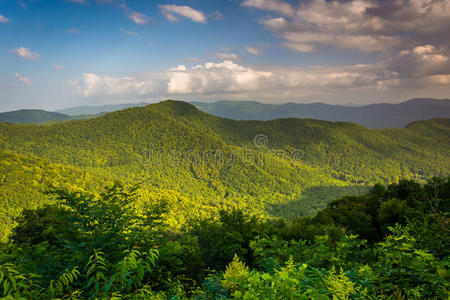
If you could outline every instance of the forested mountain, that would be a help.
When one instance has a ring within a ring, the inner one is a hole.
[[[165,198],[173,208],[168,219],[175,228],[184,224],[188,216],[204,217],[216,215],[221,208],[233,207],[265,217],[311,215],[331,200],[343,195],[363,192],[370,185],[380,181],[393,182],[403,178],[428,178],[432,176],[448,174],[450,123],[449,119],[439,119],[417,122],[402,129],[372,130],[355,124],[312,120],[282,119],[271,121],[234,121],[213,116],[202,112],[191,104],[175,101],[165,101],[160,103],[118,111],[92,119],[41,125],[13,124],[0,124],[0,148],[30,158],[36,157],[52,163],[89,173],[88,177],[100,181],[124,180],[128,182],[140,182],[152,202]],[[36,192],[34,186],[24,179],[24,187],[11,192],[8,185],[3,186],[11,199],[26,199]],[[5,156],[5,166],[17,165],[18,174],[24,170]],[[6,205],[15,205],[23,200],[15,200]],[[5,167],[1,173],[6,176],[10,171]]]
[[[352,123],[289,118],[270,121],[236,121],[207,114],[188,103],[169,100],[160,103],[108,113],[96,118],[44,124],[22,124],[0,123],[0,296],[5,298],[48,299],[62,298],[79,299],[312,299],[441,298],[448,294],[448,251],[450,243],[447,224],[450,196],[449,165],[450,157],[450,119],[434,119],[414,122],[402,129],[371,129]]]
[[[35,110],[25,109],[23,110],[14,111],[8,112],[0,113],[0,122],[14,123],[18,124],[25,123],[34,123],[39,124],[48,123],[52,123],[60,121],[79,120],[93,118],[102,115],[102,113],[94,115],[85,114],[77,115],[67,115],[55,112],[51,112],[43,110]]]
[[[0,122],[19,123],[45,123],[51,121],[57,121],[70,120],[71,118],[70,116],[59,113],[46,111],[44,110],[39,110],[25,109],[23,110],[13,111],[0,113]]]
[[[221,101],[212,103],[196,102],[191,102],[201,110],[217,116],[238,120],[271,120],[279,118],[310,118],[322,120],[353,122],[371,128],[401,128],[415,121],[433,118],[450,118],[450,100],[446,99],[441,100],[431,99],[413,99],[402,103],[394,104],[382,103],[356,107],[337,105],[332,105],[321,103],[300,104],[296,103],[288,103],[279,105],[271,104],[265,104],[253,101]]]

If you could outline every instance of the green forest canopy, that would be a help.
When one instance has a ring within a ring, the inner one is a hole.
[[[449,291],[449,250],[448,216],[450,204],[450,185],[448,177],[450,121],[446,119],[420,121],[401,129],[372,130],[355,124],[312,120],[284,119],[269,121],[234,121],[211,116],[184,102],[166,101],[158,104],[115,112],[93,119],[41,125],[0,124],[0,296],[8,298],[45,299],[53,298],[78,299],[226,299],[310,299],[445,298]]]
[[[3,210],[1,231],[8,234],[13,219],[24,207],[33,207],[53,200],[41,195],[42,190],[49,184],[95,192],[103,185],[119,179],[129,183],[140,183],[144,203],[154,203],[163,200],[168,201],[172,208],[168,221],[172,227],[180,228],[190,216],[204,218],[217,215],[221,209],[237,208],[262,217],[292,217],[313,214],[332,200],[344,195],[361,193],[377,182],[395,182],[402,178],[429,178],[436,175],[448,175],[450,120],[438,119],[416,122],[402,129],[373,130],[351,123],[293,119],[282,119],[271,121],[235,121],[211,116],[186,103],[177,101],[165,101],[161,103],[114,112],[93,119],[41,125],[8,124],[0,122],[0,173],[4,181],[0,188]],[[255,136],[264,138],[255,144]]]

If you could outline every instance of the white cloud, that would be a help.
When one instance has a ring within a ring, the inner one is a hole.
[[[399,73],[401,77],[412,77],[419,78],[427,76],[450,74],[450,50],[446,47],[436,48],[434,45],[425,45],[417,46],[411,49],[402,50],[397,54],[390,57],[384,64],[385,69],[390,70],[394,70]]]
[[[0,23],[6,23],[10,21],[9,19],[2,15],[0,15]]]
[[[55,65],[54,63],[53,68],[55,71],[60,71],[64,70],[64,66],[56,64]]]
[[[150,17],[144,14],[133,10],[127,7],[128,6],[124,3],[117,5],[126,12],[125,13],[127,16],[129,18],[134,22],[139,25],[143,25],[147,24],[150,20]]]
[[[223,60],[237,61],[241,60],[241,57],[238,55],[234,53],[227,53],[219,52],[215,52],[213,55],[213,57],[218,59]]]
[[[419,46],[414,48],[413,52],[423,60],[432,63],[444,63],[448,61],[449,60],[447,56],[437,53],[436,54],[437,50],[433,45],[425,45],[423,46]]]
[[[273,0],[245,0],[241,5],[243,6],[261,9],[264,10],[272,11],[289,16],[290,16],[294,15],[295,11],[295,9],[289,4],[283,1]]]
[[[139,34],[137,33],[132,31],[124,30],[126,29],[121,29],[120,31],[127,35],[132,36],[136,36]]]
[[[30,49],[22,47],[20,47],[11,51],[16,54],[23,59],[26,59],[34,61],[40,58],[40,55],[36,52],[32,52]]]
[[[450,79],[450,55],[446,48],[439,48],[429,45],[423,45],[400,51],[383,61],[373,64],[363,64],[339,66],[315,66],[299,68],[270,66],[260,67],[245,66],[227,59],[221,62],[209,62],[192,66],[180,65],[159,73],[146,73],[123,77],[102,76],[92,73],[86,73],[81,80],[72,83],[84,97],[125,98],[168,97],[180,95],[195,99],[216,98],[239,99],[269,99],[273,101],[287,98],[296,99],[303,98],[315,95],[315,100],[339,97],[360,97],[362,93],[367,96],[378,97],[379,93],[384,93],[401,90],[405,93],[410,90],[416,91],[420,87],[423,91],[432,88],[441,93],[446,91],[450,92],[448,84]]]
[[[84,97],[134,97],[168,95],[211,95],[226,94],[230,95],[240,93],[260,95],[266,92],[273,93],[282,90],[289,90],[295,93],[309,88],[340,87],[349,87],[371,85],[376,85],[377,77],[371,70],[372,66],[323,67],[301,68],[281,68],[273,67],[267,70],[261,70],[242,66],[230,61],[224,61],[217,63],[209,62],[188,68],[183,65],[172,68],[164,72],[125,77],[117,77],[101,76],[90,73],[84,74],[82,80],[74,84]]]
[[[267,17],[261,20],[261,24],[285,41],[281,44],[295,51],[306,52],[314,51],[322,47],[333,46],[338,48],[357,49],[367,52],[393,50],[405,45],[424,44],[431,43],[435,44],[446,45],[450,42],[448,31],[450,27],[450,0],[399,0],[391,1],[357,0],[341,1],[311,0],[301,3],[294,9],[289,4],[283,5],[275,5],[276,0],[245,0],[242,4],[243,6],[260,8],[269,11],[277,11],[286,17]],[[286,7],[282,11],[281,7]]]
[[[150,19],[149,16],[145,15],[145,14],[133,11],[128,14],[128,17],[133,20],[136,24],[143,25],[147,24],[148,23]]]
[[[30,84],[31,83],[31,79],[29,77],[21,76],[20,74],[16,72],[15,74],[14,72],[14,76],[21,82],[26,85]]]
[[[255,55],[260,55],[262,54],[262,50],[259,49],[254,47],[248,46],[245,48],[248,53]]]
[[[189,19],[195,22],[200,23],[206,23],[206,17],[201,11],[197,10],[194,9],[188,6],[168,5],[159,5],[158,7],[160,8],[161,12],[166,18],[168,20],[171,22],[178,22],[179,20],[177,16],[181,16]]]

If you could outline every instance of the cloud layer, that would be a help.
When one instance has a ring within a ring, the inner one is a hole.
[[[337,90],[368,89],[379,92],[397,88],[408,89],[416,89],[422,87],[438,87],[449,90],[450,74],[450,54],[446,48],[436,48],[430,45],[423,45],[399,52],[394,55],[388,60],[373,64],[362,64],[343,66],[320,66],[301,68],[275,67],[276,66],[261,68],[244,66],[229,60],[218,62],[209,62],[189,67],[182,65],[171,68],[165,72],[141,74],[124,77],[101,76],[93,73],[84,73],[82,79],[72,83],[84,97],[110,97],[141,98],[168,95],[215,96],[225,96],[229,98],[270,97],[278,98],[287,97],[301,97],[311,95],[325,94],[329,95]]]
[[[450,0],[394,0],[386,1],[364,0],[340,1],[313,0],[302,2],[295,8],[284,2],[277,0],[245,0],[241,5],[278,13],[281,16],[268,16],[260,21],[266,28],[285,41],[281,45],[296,51],[303,52],[310,52],[328,46],[347,49],[356,49],[367,52],[384,51],[400,47],[418,45],[428,43],[439,45],[446,45],[450,41],[448,33],[450,29]]]

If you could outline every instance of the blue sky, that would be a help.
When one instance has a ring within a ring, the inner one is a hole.
[[[450,5],[448,0],[347,1],[215,0],[170,1],[94,0],[20,0],[0,0],[0,111],[24,108],[56,109],[75,105],[148,101],[152,102],[168,98],[184,100],[210,101],[228,99],[233,100],[257,100],[270,103],[299,102],[355,103],[364,104],[380,101],[396,102],[415,97],[447,98],[450,93],[450,61],[449,56]]]

